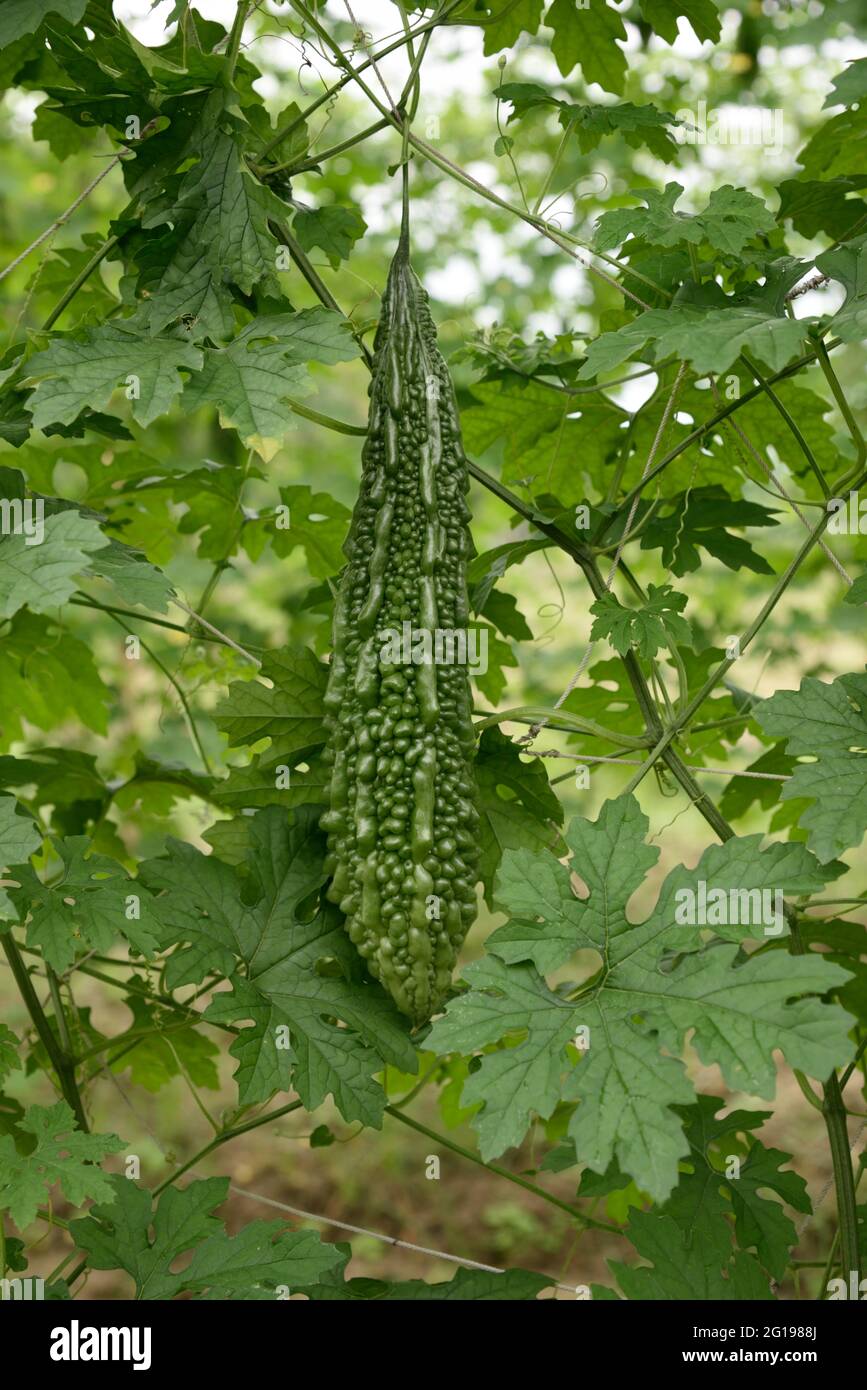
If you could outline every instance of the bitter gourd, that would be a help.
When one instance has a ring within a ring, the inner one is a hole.
[[[427,296],[410,265],[406,224],[388,275],[374,346],[368,429],[362,456],[362,479],[345,549],[348,562],[341,577],[335,606],[332,659],[325,701],[331,803],[321,822],[328,835],[329,898],[341,905],[350,939],[401,1010],[418,1025],[432,1016],[448,990],[458,950],[475,915],[478,826],[472,760],[475,746],[467,665],[417,659],[437,633],[446,638],[432,649],[455,655],[454,635],[467,630],[466,560],[474,553],[469,531],[468,476],[452,382],[438,347]],[[394,633],[411,638],[415,660],[394,662]]]

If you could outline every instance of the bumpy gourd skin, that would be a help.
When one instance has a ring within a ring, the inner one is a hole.
[[[362,481],[345,550],[348,560],[336,602],[332,661],[326,697],[327,757],[331,762],[330,807],[321,822],[328,835],[329,898],[341,906],[351,940],[401,1010],[419,1024],[432,1017],[448,990],[457,953],[474,917],[478,829],[472,761],[475,747],[467,666],[459,664],[395,664],[383,660],[383,630],[466,630],[468,621],[465,567],[473,548],[468,528],[468,476],[451,380],[439,350],[426,295],[409,264],[407,240],[403,237],[392,263],[375,340],[368,433],[363,452]]]

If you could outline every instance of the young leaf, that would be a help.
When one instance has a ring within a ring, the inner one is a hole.
[[[840,177],[833,179],[795,179],[783,181],[779,186],[780,202],[777,218],[780,222],[790,219],[795,230],[805,237],[814,238],[823,231],[836,242],[845,240],[850,230],[867,215],[867,204],[863,199],[846,196],[867,186],[867,177]]]
[[[687,1233],[692,1232],[704,1217],[727,1216],[734,1211],[736,1240],[741,1249],[755,1248],[759,1261],[775,1279],[782,1280],[790,1261],[790,1251],[798,1239],[796,1227],[780,1203],[762,1194],[772,1190],[790,1207],[804,1214],[813,1210],[804,1181],[796,1172],[779,1170],[792,1156],[752,1139],[745,1155],[736,1134],[753,1130],[769,1118],[768,1112],[736,1111],[717,1119],[717,1113],[725,1104],[716,1096],[699,1096],[696,1105],[683,1111],[690,1150],[691,1173],[684,1174],[664,1209]],[[710,1145],[717,1146],[716,1166],[711,1160]],[[738,1167],[728,1175],[734,1158]]]
[[[826,252],[815,260],[818,269],[843,284],[846,290],[846,296],[843,306],[830,318],[829,329],[845,341],[860,342],[867,336],[867,233],[831,251]]]
[[[731,498],[721,485],[697,488],[668,500],[643,528],[640,545],[645,551],[660,547],[663,564],[678,577],[698,569],[702,563],[698,551],[699,546],[734,571],[745,567],[755,573],[772,574],[773,568],[744,538],[732,534],[728,527],[771,527],[779,524],[770,509],[757,503]]]
[[[746,296],[724,308],[700,308],[682,304],[663,310],[649,310],[616,332],[604,333],[589,345],[586,361],[578,375],[581,380],[608,371],[639,354],[650,361],[661,362],[671,356],[689,361],[698,376],[727,371],[735,362],[742,351],[747,349],[773,370],[781,370],[801,345],[806,329],[805,320],[793,320]]]
[[[625,608],[610,591],[590,606],[590,612],[596,615],[590,634],[593,640],[608,637],[616,651],[622,656],[634,647],[645,660],[651,660],[661,648],[680,645],[692,646],[693,637],[689,624],[681,615],[687,603],[687,596],[674,590],[667,584],[657,586],[651,583],[648,587],[648,600],[640,609]]]
[[[528,485],[538,479],[538,488],[554,494],[567,506],[585,498],[585,477],[601,478],[606,463],[623,439],[621,426],[626,414],[611,402],[598,403],[583,397],[580,402],[544,383],[509,374],[497,381],[477,383],[471,388],[479,403],[463,411],[461,419],[465,445],[471,453],[481,453],[502,441],[505,464],[503,480]],[[581,459],[581,469],[576,468],[576,457]]]
[[[182,318],[198,320],[196,336],[226,337],[232,326],[230,284],[248,295],[260,284],[275,298],[281,293],[276,273],[278,243],[268,221],[284,219],[290,209],[268,187],[258,182],[248,169],[238,137],[219,126],[206,134],[198,151],[199,159],[181,180],[175,205],[169,211],[159,203],[142,224],[150,229],[172,218],[172,230],[146,243],[138,292],[147,295],[135,318],[155,334]]]
[[[512,46],[523,32],[536,34],[541,20],[544,0],[484,0],[484,8],[487,14],[483,21],[484,53],[488,55]],[[472,22],[468,17],[466,22]]]
[[[170,580],[162,571],[148,561],[144,555],[119,541],[112,540],[90,561],[90,573],[110,582],[116,591],[117,596],[124,604],[141,605],[155,612],[166,612],[170,601],[174,596],[175,592]]]
[[[844,602],[851,605],[856,606],[867,602],[867,571],[856,577],[851,587],[847,592],[844,598]]]
[[[6,47],[25,35],[34,33],[47,17],[53,16],[64,19],[71,24],[78,24],[83,17],[88,0],[6,0],[0,18],[0,46]]]
[[[832,107],[836,105],[852,106],[862,102],[867,94],[867,57],[849,62],[845,70],[834,78],[830,93],[825,97],[824,107]]]
[[[337,268],[341,261],[348,258],[356,241],[363,236],[368,227],[359,211],[353,207],[330,205],[318,209],[300,208],[295,215],[293,226],[297,240],[303,249],[308,250],[317,247],[325,252],[332,267]]]
[[[92,844],[86,835],[52,842],[62,862],[62,872],[43,884],[29,865],[15,868],[15,877],[20,886],[9,891],[23,919],[27,918],[27,943],[42,950],[45,959],[57,972],[63,972],[75,959],[76,949],[82,945],[101,952],[107,952],[121,935],[141,954],[152,955],[157,943],[149,895],[113,860],[103,855],[87,853]]]
[[[647,145],[656,156],[668,162],[674,159],[678,147],[669,132],[669,128],[680,124],[677,118],[649,104],[641,105],[625,102],[609,105],[577,105],[560,98],[552,91],[536,83],[512,83],[500,84],[493,94],[501,100],[511,102],[513,109],[508,121],[522,119],[528,112],[542,108],[558,110],[561,127],[574,133],[583,154],[597,148],[602,138],[620,134],[633,149]]]
[[[687,19],[699,41],[718,41],[721,33],[721,21],[714,0],[677,0],[673,5],[667,0],[640,0],[641,13],[656,33],[668,43],[674,43],[678,36],[678,17],[682,16]]]
[[[20,1069],[22,1064],[18,1055],[19,1040],[5,1023],[0,1023],[0,1082],[5,1081],[12,1071]]]
[[[275,758],[270,749],[259,755],[248,766],[230,769],[228,778],[216,784],[211,793],[211,799],[219,806],[237,810],[277,805],[287,810],[310,804],[324,807],[327,803],[331,774],[330,767],[322,761],[321,755],[304,750]],[[213,827],[205,834],[211,844],[216,842],[210,838]],[[230,855],[226,862],[234,862]]]
[[[315,492],[307,485],[294,485],[280,488],[280,508],[276,518],[264,517],[261,522],[270,537],[274,552],[282,558],[299,545],[304,548],[309,574],[314,578],[325,579],[339,572],[345,562],[342,547],[347,533],[350,511],[329,493]]]
[[[202,1032],[192,1027],[178,1027],[178,1016],[173,1012],[152,1007],[140,994],[131,993],[125,1001],[133,1016],[131,1027],[142,1033],[135,1046],[127,1050],[121,1049],[110,1070],[117,1074],[129,1070],[131,1081],[154,1094],[178,1076],[185,1075],[195,1086],[216,1090],[220,1083],[214,1059],[220,1055],[220,1049]]]
[[[598,82],[605,90],[619,94],[623,91],[627,66],[626,56],[616,40],[626,40],[626,30],[620,14],[605,3],[579,8],[573,0],[555,0],[545,14],[545,24],[553,30],[551,49],[561,73],[565,78],[579,63],[586,83]]]
[[[50,1189],[58,1183],[68,1202],[79,1207],[88,1197],[99,1200],[111,1197],[111,1184],[98,1165],[106,1155],[122,1151],[127,1145],[116,1136],[84,1134],[78,1128],[71,1108],[62,1100],[48,1106],[32,1105],[19,1125],[20,1130],[35,1138],[35,1144],[26,1155],[19,1154],[12,1137],[7,1134],[0,1137],[0,1210],[8,1212],[21,1231],[35,1219],[39,1205],[47,1200]]]
[[[517,600],[513,595],[495,588],[488,596],[478,612],[496,626],[504,636],[520,641],[531,641],[533,634],[524,616],[517,607]]]
[[[23,721],[39,729],[52,730],[67,719],[72,719],[102,735],[107,731],[110,693],[100,676],[91,649],[51,619],[21,609],[12,620],[0,645],[0,746],[8,747],[15,739],[24,737]],[[38,773],[34,778],[22,778],[19,786],[29,780],[44,781]]]

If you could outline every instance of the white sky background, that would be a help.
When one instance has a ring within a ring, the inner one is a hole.
[[[460,91],[462,104],[476,116],[486,106],[493,116],[490,90],[497,57],[483,57],[481,31],[457,25],[435,33],[425,60],[422,119],[442,113]],[[472,230],[472,255],[452,253],[442,266],[426,275],[428,290],[442,304],[460,304],[478,298],[480,265],[488,283],[501,276],[518,285],[530,278],[520,258],[520,247],[538,234],[517,220],[508,244],[481,219]],[[764,146],[703,146],[701,163],[665,171],[647,153],[636,152],[634,165],[643,172],[662,172],[662,182],[674,178],[686,186],[685,207],[693,189],[699,198],[717,183],[749,184],[752,170],[791,178],[799,137],[791,125],[784,128],[783,149],[778,153]],[[788,108],[818,116],[833,73],[867,49],[855,39],[824,42],[820,58],[807,46],[791,46],[762,53],[763,65],[774,64],[774,85]],[[115,13],[144,44],[157,45],[165,40],[165,19],[171,8],[168,0],[151,7],[151,0],[115,0]],[[651,40],[669,71],[696,78],[694,68],[713,58],[713,45],[699,43],[688,24],[680,19],[680,34],[674,46]],[[415,238],[427,248],[454,244],[456,200],[474,196],[457,189],[456,196],[439,199],[416,224]],[[350,0],[354,17],[373,38],[374,46],[400,31],[399,11],[389,0]],[[287,32],[286,37],[261,38],[250,46],[250,55],[294,76],[300,67],[301,47]],[[582,327],[580,305],[586,301],[586,272],[573,261],[566,261],[552,273],[551,289],[558,300],[574,306],[576,326]],[[378,231],[394,222],[394,188],[386,179],[379,185],[356,190],[368,226]],[[511,201],[518,200],[507,162],[489,156],[468,165],[473,176]],[[552,83],[558,78],[552,58],[541,49],[527,48],[514,65],[523,81],[537,77]],[[390,91],[399,91],[407,71],[407,59],[401,50],[378,64]],[[194,0],[196,9],[206,17],[230,26],[236,10],[235,0]],[[821,295],[804,295],[797,302],[799,316],[830,311],[828,291]],[[553,333],[561,328],[557,315],[535,315],[527,325],[528,336],[537,330]],[[293,14],[288,5],[274,9],[267,2],[263,9],[274,16],[274,28],[285,27]],[[734,105],[721,108],[726,123],[749,119],[747,107]],[[268,75],[257,86],[267,100],[279,97],[278,84]],[[611,102],[614,98],[593,83],[585,89],[590,101]],[[313,55],[324,84],[335,81],[336,70]],[[734,33],[740,15],[724,11],[724,40]],[[554,213],[570,226],[573,202],[564,198]],[[643,93],[652,102],[663,78],[652,73]],[[475,313],[480,326],[490,324],[496,316],[482,304]],[[309,68],[303,81],[312,98],[320,88]],[[522,152],[521,159],[532,181],[535,172],[532,153]],[[448,155],[448,123],[444,121],[437,145]],[[637,46],[637,32],[629,25],[628,50]],[[605,170],[604,141],[597,154],[599,168]],[[343,7],[332,4],[330,14],[337,16]],[[537,172],[544,177],[544,161]]]

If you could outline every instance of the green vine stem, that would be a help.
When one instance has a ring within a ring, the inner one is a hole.
[[[846,1111],[840,1080],[834,1070],[824,1083],[822,1111],[830,1146],[837,1207],[839,1235],[845,1276],[847,1280],[854,1272],[856,1283],[860,1283],[861,1267],[856,1188],[849,1142]],[[798,920],[790,921],[791,954],[803,955],[806,951],[801,935]]]
[[[65,1009],[63,1003],[60,990],[60,982],[56,973],[52,967],[46,963],[45,968],[60,1041],[60,1045],[64,1055],[75,1066],[72,1044],[68,1027]]]
[[[860,1042],[856,1051],[854,1058],[843,1074],[840,1079],[841,1090],[844,1090],[855,1071],[867,1048],[867,1035]]]
[[[231,86],[240,49],[244,25],[246,21],[249,7],[249,0],[238,0],[236,11],[225,56],[225,64],[223,74],[223,81],[226,86]]]
[[[293,412],[321,426],[345,435],[366,437],[368,431],[366,427],[358,426],[334,418],[318,412],[290,397],[283,397]]]
[[[555,711],[546,707],[530,706],[524,706],[485,716],[476,727],[482,729],[505,722],[532,722],[543,719],[548,723],[550,715],[555,715],[562,730],[586,734],[627,748],[636,750],[649,747],[651,740],[649,736],[633,737],[605,727],[595,721],[571,714],[561,709]]]
[[[521,1187],[562,1210],[588,1227],[621,1235],[621,1228],[597,1220],[587,1215],[526,1179],[482,1158],[444,1135],[440,1134],[391,1105],[386,1105],[385,1112],[389,1116],[480,1167]]]
[[[126,993],[136,994],[161,1007],[177,1012],[183,1013],[189,1022],[206,1024],[217,1029],[235,1034],[241,1031],[236,1026],[208,1019],[203,1014],[170,996],[153,991],[135,981],[116,978],[94,967],[89,959],[75,964],[72,969]],[[131,969],[137,968],[135,962],[111,959],[110,964]],[[41,953],[34,948],[20,947],[22,953],[34,956],[41,961]],[[92,1049],[76,1059],[78,1064],[94,1053]],[[108,1044],[113,1046],[114,1039]]]
[[[281,241],[286,247],[293,261],[310,287],[324,306],[346,318],[366,366],[371,370],[373,362],[372,354],[349,318],[344,315],[337,302],[300,245],[285,224],[274,224]],[[366,428],[360,432],[366,434]]]
[[[830,487],[816,459],[814,454],[795,419],[756,365],[746,353],[741,353],[741,358],[784,421],[795,439],[815,477],[825,498],[831,496]]]
[[[843,1264],[847,1281],[854,1272],[856,1284],[861,1284],[861,1259],[858,1234],[858,1219],[856,1195],[849,1144],[845,1105],[837,1076],[833,1073],[825,1084],[823,1112],[831,1150]]]
[[[70,284],[49,314],[42,325],[43,332],[50,330],[72,300],[97,268],[106,257],[119,243],[119,236],[110,236],[97,250]]]
[[[361,131],[326,149],[300,161],[291,160],[281,165],[259,166],[257,170],[259,176],[284,171],[291,175],[295,175],[315,170],[327,161],[364,142],[374,135],[390,127],[390,122],[385,118],[381,118]]]
[[[160,670],[177,694],[190,735],[206,773],[213,776],[213,769],[203,744],[192,709],[179,682],[161,659],[157,656],[152,647],[139,636],[138,641],[155,665]],[[108,615],[120,626],[125,627],[112,613]]]
[[[90,596],[79,591],[67,601],[76,606],[85,607],[138,620],[190,637],[190,633],[187,626],[149,614],[113,605],[108,605],[91,598]],[[226,641],[223,637],[212,633],[197,632],[194,640],[232,647],[231,643]]]
[[[541,189],[534,203],[532,211],[533,216],[538,216],[545,200],[569,142],[574,138],[574,122],[568,122],[565,127],[548,169]]]
[[[32,984],[29,973],[11,931],[2,934],[2,945],[20,993],[41,1042],[45,1048],[58,1079],[62,1095],[74,1113],[78,1127],[84,1132],[90,1132],[76,1078],[74,1061],[63,1050],[43,1010]],[[61,1027],[58,1017],[58,1032]]]

